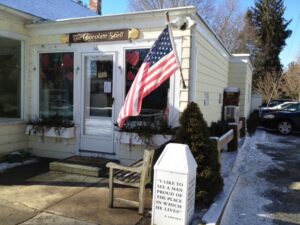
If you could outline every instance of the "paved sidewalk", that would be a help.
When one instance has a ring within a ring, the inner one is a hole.
[[[239,153],[236,166],[233,170],[241,175],[224,212],[221,225],[267,225],[271,224],[280,225],[291,225],[300,224],[300,136],[281,136],[275,133],[271,133],[260,130],[254,136],[247,139],[243,151]]]
[[[129,208],[125,205],[119,205],[115,208],[111,209],[107,207],[108,203],[108,197],[107,178],[98,178],[79,175],[60,173],[61,172],[48,171],[48,161],[43,161],[38,163],[14,168],[0,175],[0,224],[7,225],[23,224],[30,225],[52,225],[56,224],[61,225],[92,225],[97,224],[106,225],[133,225],[139,222],[142,218],[137,212],[137,208]],[[137,189],[131,188],[117,188],[115,194],[119,196],[126,196],[126,198],[133,200],[137,200],[138,194]],[[146,207],[151,207],[151,195],[148,189],[146,201]]]

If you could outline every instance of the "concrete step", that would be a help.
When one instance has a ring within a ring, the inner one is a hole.
[[[71,157],[60,161],[56,161],[49,164],[49,166],[50,170],[54,171],[58,171],[62,172],[69,173],[84,175],[88,176],[97,177],[108,176],[108,168],[107,170],[106,165],[109,161],[110,162],[114,160],[107,160],[109,159],[90,157],[77,156],[73,156]]]

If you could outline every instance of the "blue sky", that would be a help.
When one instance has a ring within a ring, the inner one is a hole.
[[[300,19],[299,0],[285,0],[286,11],[285,12],[285,17],[287,20],[292,19],[292,21],[289,26],[289,27],[293,32],[291,36],[286,40],[287,44],[280,56],[281,62],[285,67],[291,62],[300,56]],[[124,13],[129,11],[128,6],[128,0],[102,0],[102,11],[103,15],[115,14]],[[253,6],[255,1],[253,0],[239,0],[240,7],[245,10],[249,7]],[[218,0],[215,2],[222,2],[222,0]],[[84,2],[88,2],[88,0],[84,0]]]
[[[285,16],[286,19],[292,19],[292,21],[289,26],[289,27],[293,32],[291,36],[287,41],[287,45],[284,50],[281,54],[281,59],[283,64],[286,65],[290,62],[294,60],[298,57],[300,56],[300,18],[299,1],[297,0],[285,0],[286,9]]]

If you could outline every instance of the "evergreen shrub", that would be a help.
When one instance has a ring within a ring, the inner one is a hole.
[[[260,122],[259,116],[259,112],[258,110],[254,110],[250,115],[248,119],[247,120],[247,130],[249,135],[252,136],[252,135],[256,133],[255,132]]]
[[[209,126],[210,136],[219,137],[220,137],[228,131],[230,130],[229,126],[228,124],[233,121],[229,121],[227,120],[225,121],[220,120],[216,122],[212,122],[210,128]]]
[[[198,165],[197,169],[196,182],[196,203],[203,203],[206,205],[210,204],[214,199],[218,193],[222,190],[223,184],[223,180],[220,173],[220,164],[218,160],[218,154],[217,149],[214,149],[211,142],[209,138],[209,129],[197,104],[193,102],[190,102],[187,107],[182,114],[180,118],[180,123],[181,127],[177,131],[176,138],[176,142],[186,144],[190,147],[192,153]]]

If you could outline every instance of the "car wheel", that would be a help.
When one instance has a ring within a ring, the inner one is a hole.
[[[293,129],[292,123],[289,121],[281,121],[280,123],[279,121],[278,127],[278,131],[282,134],[286,135],[291,133]]]

